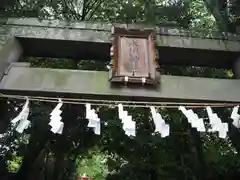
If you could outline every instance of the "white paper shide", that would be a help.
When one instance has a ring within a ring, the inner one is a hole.
[[[185,116],[187,119],[189,124],[191,124],[192,128],[196,128],[198,130],[196,131],[202,132],[206,132],[206,129],[202,118],[199,118],[197,114],[192,111],[194,110],[189,109],[188,111],[185,107],[181,106],[180,105],[179,109]]]
[[[235,106],[232,111],[231,115],[231,119],[233,119],[233,124],[236,128],[240,128],[240,115],[238,114],[239,106]]]
[[[218,136],[221,138],[226,138],[227,136],[228,128],[228,124],[226,123],[222,123],[221,120],[215,112],[214,114],[210,106],[206,107],[207,113],[208,114],[211,127],[211,129],[209,129],[209,132],[218,132]]]
[[[159,113],[158,114],[155,108],[156,107],[151,106],[150,108],[152,116],[153,121],[155,125],[155,132],[156,132],[160,133],[162,138],[169,136],[170,132],[170,127],[169,125],[165,123],[165,121]]]
[[[29,127],[30,123],[29,119],[28,121],[29,111],[30,111],[29,108],[29,100],[28,97],[21,111],[18,116],[14,118],[11,122],[11,123],[16,124],[17,124],[16,131],[20,133],[24,132],[23,131]]]
[[[51,130],[54,134],[58,133],[56,134],[62,134],[64,126],[64,123],[60,120],[62,120],[61,114],[62,112],[63,111],[59,109],[61,108],[63,104],[61,100],[59,98],[59,103],[57,105],[50,114],[50,120],[49,125],[51,126]]]
[[[129,136],[136,136],[136,122],[132,120],[132,116],[127,114],[129,113],[128,112],[123,110],[123,106],[122,104],[118,104],[118,108],[119,118],[121,121],[123,125],[123,129],[126,135]]]
[[[100,119],[97,114],[95,110],[96,109],[91,109],[91,104],[87,103],[86,106],[86,119],[90,120],[89,121],[88,126],[89,128],[93,128],[94,132],[96,135],[100,135],[101,133],[101,128]]]

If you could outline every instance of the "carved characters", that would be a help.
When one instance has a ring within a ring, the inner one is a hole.
[[[121,45],[119,48],[121,49],[120,54],[121,61],[120,62],[120,70],[119,68],[120,73],[126,75],[126,76],[143,77],[147,77],[148,75],[148,59],[147,52],[148,54],[147,45],[147,41],[146,39],[134,38],[130,38],[126,37],[121,39]]]
[[[158,81],[156,74],[156,70],[157,66],[156,67],[157,58],[156,51],[155,34],[153,30],[141,30],[120,28],[114,27],[112,30],[113,40],[113,44],[110,50],[110,55],[112,59],[113,64],[109,70],[109,80],[112,82],[136,83],[143,84],[141,85],[148,84],[157,85]]]
[[[127,40],[129,48],[129,59],[131,63],[132,61],[132,65],[133,75],[134,77],[134,73],[137,68],[138,70],[138,62],[140,58],[139,55],[139,45],[137,40],[135,39],[131,39]]]

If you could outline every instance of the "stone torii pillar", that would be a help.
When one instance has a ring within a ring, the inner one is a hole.
[[[236,60],[233,65],[233,70],[234,76],[236,79],[240,79],[240,55]]]

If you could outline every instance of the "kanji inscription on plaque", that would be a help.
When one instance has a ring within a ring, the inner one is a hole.
[[[145,31],[139,30],[129,30],[122,28],[114,28],[113,39],[113,45],[111,49],[112,65],[113,66],[110,72],[110,81],[115,82],[122,82],[126,81],[126,77],[131,84],[131,82],[138,83],[143,83],[150,84],[156,84],[157,80],[156,77],[157,59],[155,45],[155,41],[154,32],[149,30]]]
[[[122,61],[120,62],[119,73],[124,76],[146,77],[148,77],[149,70],[148,67],[148,57],[147,57],[145,52],[147,47],[147,42],[145,39],[135,38],[121,38],[120,41],[121,47],[120,45],[121,50],[119,53],[119,57],[120,57]]]

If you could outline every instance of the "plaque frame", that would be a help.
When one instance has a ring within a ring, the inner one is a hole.
[[[156,47],[156,35],[154,29],[129,29],[117,27],[112,27],[112,46],[110,52],[111,59],[109,73],[109,81],[112,83],[127,83],[144,84],[155,85],[159,83],[160,74],[157,70],[159,69],[158,60],[158,55]]]

